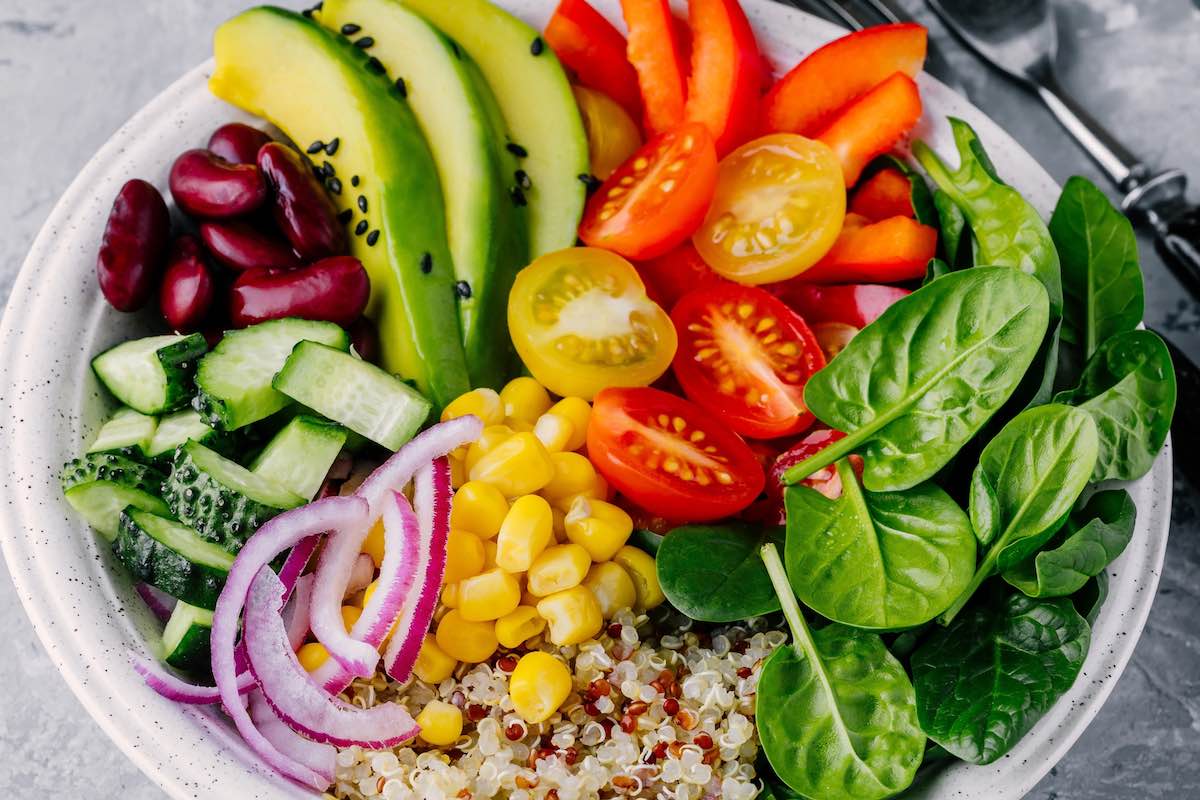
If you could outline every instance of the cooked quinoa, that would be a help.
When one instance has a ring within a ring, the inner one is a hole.
[[[438,699],[458,705],[464,716],[464,733],[453,748],[433,748],[418,740],[389,751],[375,752],[352,746],[339,752],[336,784],[327,796],[338,800],[466,798],[502,797],[517,800],[575,800],[618,797],[692,800],[721,797],[727,800],[749,800],[759,793],[754,766],[758,748],[753,719],[756,685],[761,664],[787,637],[760,619],[706,633],[692,632],[690,622],[676,615],[654,626],[647,616],[620,611],[599,637],[575,646],[559,647],[535,638],[521,652],[499,653],[485,664],[460,664],[451,677],[436,686],[415,679],[401,686],[380,673],[351,685],[346,696],[362,708],[389,701],[403,703],[415,717],[430,700]],[[515,713],[507,691],[509,675],[523,651],[539,649],[566,660],[575,688],[559,711],[542,724],[528,725]]]

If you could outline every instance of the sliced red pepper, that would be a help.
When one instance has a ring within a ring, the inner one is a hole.
[[[811,325],[822,323],[838,323],[861,329],[876,320],[887,308],[900,299],[910,294],[909,290],[894,286],[875,284],[857,284],[825,285],[803,282],[797,279],[771,287],[775,294],[804,318]]]
[[[561,0],[544,31],[544,37],[559,59],[574,75],[578,83],[604,93],[620,104],[634,120],[642,120],[642,107],[637,74],[627,59],[625,37],[602,15],[584,0]]]
[[[918,88],[914,81],[904,73],[897,72],[842,111],[831,124],[815,137],[831,147],[841,162],[847,188],[855,185],[863,170],[872,159],[890,150],[916,123],[922,114],[922,104]]]
[[[704,262],[690,241],[685,241],[682,245],[659,257],[639,262],[635,265],[648,287],[652,287],[658,296],[656,302],[668,310],[685,294],[695,289],[706,288],[730,282],[714,271]]]
[[[906,217],[896,217],[873,223],[858,214],[848,214],[842,232],[832,248],[820,262],[802,274],[804,281],[820,283],[844,283],[865,282],[890,283],[923,277],[928,261],[936,254],[937,230]]]
[[[849,211],[862,215],[873,221],[879,221],[896,216],[916,217],[912,202],[912,184],[909,178],[896,168],[887,167],[875,173],[857,188],[850,200]]]
[[[719,157],[753,137],[758,128],[759,99],[764,63],[752,30],[737,0],[689,0],[689,23],[692,34],[692,58],[685,115],[688,120],[704,123],[713,135]]]
[[[676,20],[671,14],[668,0],[620,0],[628,31],[627,56],[636,71],[645,115],[644,125],[649,135],[657,135],[681,123],[684,119],[687,68],[676,32]]]
[[[924,65],[928,33],[922,25],[905,23],[872,27],[843,37],[827,44],[810,54],[777,82],[764,100],[765,125],[769,132],[796,132],[810,137],[827,126],[840,110],[898,71],[915,78]]]

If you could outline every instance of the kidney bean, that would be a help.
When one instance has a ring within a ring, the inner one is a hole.
[[[370,363],[379,364],[380,344],[377,330],[373,322],[368,317],[362,316],[346,329],[354,349],[362,359]]]
[[[246,221],[203,222],[199,227],[200,236],[207,248],[218,261],[233,269],[241,271],[256,268],[276,268],[289,269],[301,266],[301,262],[289,245],[280,238],[262,232]]]
[[[172,242],[169,252],[167,267],[160,290],[160,308],[164,318],[172,329],[180,333],[190,333],[199,329],[206,320],[214,298],[214,282],[199,242],[194,236],[186,234],[178,237]]]
[[[368,276],[359,259],[338,255],[295,270],[261,269],[248,270],[239,276],[231,289],[230,312],[233,325],[239,328],[273,319],[293,316],[311,320],[324,320],[347,326],[355,322],[363,312],[369,297],[370,285]]]
[[[253,164],[233,164],[205,149],[192,149],[179,156],[171,168],[169,183],[172,195],[181,209],[197,217],[221,219],[245,215],[262,205],[268,196],[268,188],[258,167]]]
[[[337,219],[337,209],[327,192],[297,151],[286,145],[275,142],[263,146],[258,153],[257,164],[274,190],[272,209],[277,225],[303,260],[313,260],[346,253],[347,243],[345,228]]]
[[[110,304],[120,311],[129,312],[140,309],[150,297],[157,279],[164,268],[170,228],[170,217],[163,197],[156,188],[144,180],[134,179],[124,184],[113,203],[103,236],[97,260],[97,276],[101,291]]]
[[[265,144],[274,140],[264,131],[242,123],[228,123],[215,130],[208,143],[208,150],[219,157],[233,164],[255,164],[258,151]]]

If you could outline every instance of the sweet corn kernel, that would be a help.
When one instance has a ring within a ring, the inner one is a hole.
[[[507,418],[505,421],[505,425],[512,429],[516,433],[533,432],[535,426],[525,421],[518,419]]]
[[[308,673],[314,672],[320,668],[329,658],[329,654],[326,648],[322,644],[315,642],[311,642],[305,644],[300,647],[296,654],[300,663]]]
[[[627,545],[621,548],[614,556],[612,560],[624,567],[633,581],[637,598],[636,607],[640,610],[650,610],[664,602],[666,598],[661,589],[657,576],[654,558],[639,548]]]
[[[449,657],[468,663],[480,663],[490,658],[499,645],[495,633],[494,623],[469,621],[463,618],[458,610],[452,609],[444,615],[438,624],[435,636],[438,647]]]
[[[603,618],[609,620],[619,611],[627,608],[631,609],[636,605],[637,595],[634,582],[623,566],[612,561],[593,564],[582,584],[591,590],[595,596],[600,607]]]
[[[475,464],[485,455],[500,444],[509,439],[515,432],[512,428],[504,425],[495,425],[484,428],[479,439],[468,447],[464,460],[464,466],[465,472],[468,477]]]
[[[563,506],[560,501],[584,493],[591,492],[596,485],[597,473],[591,462],[583,455],[572,452],[557,452],[550,455],[555,472],[551,480],[541,489],[540,494],[553,505],[566,511],[570,505]]]
[[[447,746],[457,741],[462,734],[463,724],[463,716],[461,710],[453,704],[434,699],[428,703],[417,716],[415,720],[420,729],[419,738],[430,744],[438,746]]]
[[[497,545],[495,539],[488,539],[483,541],[484,553],[484,559],[483,572],[497,567],[496,559]]]
[[[470,621],[493,621],[511,612],[519,605],[521,594],[521,586],[516,577],[501,569],[497,568],[463,580],[459,583],[458,596],[458,609],[463,618]]]
[[[483,569],[484,555],[482,540],[474,534],[468,531],[452,528],[450,529],[447,542],[447,560],[442,584],[454,583],[477,574]]]
[[[347,631],[351,630],[362,614],[362,609],[355,606],[345,605],[341,607],[341,615],[343,619],[344,626]]]
[[[572,424],[572,435],[565,449],[573,451],[582,447],[586,442],[588,424],[590,419],[591,407],[587,401],[579,397],[566,397],[559,401],[551,407],[548,413],[559,415],[569,420]]]
[[[608,561],[624,546],[633,530],[632,519],[623,509],[601,500],[577,495],[565,517],[566,534],[570,542],[582,545],[596,562]]]
[[[381,565],[383,560],[385,547],[384,530],[382,517],[370,530],[361,547],[361,552],[368,554],[372,559],[377,570]]]
[[[542,442],[548,452],[555,453],[565,450],[573,437],[573,423],[563,416],[548,412],[539,417],[533,428],[534,435]]]
[[[504,410],[500,395],[491,388],[478,388],[463,394],[451,402],[444,408],[440,419],[444,422],[448,420],[472,414],[479,416],[485,426],[496,425],[502,423],[504,416]]]
[[[454,582],[456,583],[445,584],[442,588],[440,597],[442,604],[450,608],[458,608],[460,603],[459,599],[460,595],[459,590],[461,582]]]
[[[376,590],[378,583],[378,578],[369,584],[364,590],[362,595],[360,608],[365,608],[369,602],[371,597]]]
[[[464,451],[461,457],[452,453],[447,457],[450,470],[451,486],[453,489],[457,489],[467,482],[466,476],[467,472],[465,464],[465,455],[468,448],[461,447],[457,449]]]
[[[508,572],[526,572],[537,557],[549,544],[552,538],[552,513],[547,501],[536,495],[527,495],[516,499],[502,525],[497,538],[496,564]]]
[[[603,624],[601,610],[595,595],[586,587],[579,585],[551,595],[540,600],[536,607],[539,615],[547,620],[549,628],[549,638],[554,645],[563,646],[577,644],[597,635]]]
[[[517,433],[494,447],[485,454],[470,468],[469,477],[471,481],[483,481],[492,485],[507,497],[518,497],[536,492],[544,487],[554,476],[554,467],[549,454],[539,440],[531,433]]]
[[[457,490],[452,501],[450,521],[452,527],[469,531],[484,539],[495,537],[509,508],[508,502],[498,489],[489,484],[478,481],[468,481]]]
[[[413,667],[414,674],[421,680],[432,685],[437,685],[451,675],[458,662],[453,658],[447,655],[437,644],[435,637],[431,634],[426,634]]]
[[[529,592],[527,587],[523,589],[521,601],[521,606],[527,606],[536,608],[537,603],[543,598],[536,596]]]
[[[531,594],[542,597],[579,585],[586,575],[591,564],[591,558],[587,550],[576,544],[564,544],[548,547],[538,556],[530,567],[527,574],[528,589]]]
[[[565,515],[564,511],[556,507],[551,507],[552,519],[552,530],[555,543],[567,543],[565,527]]]
[[[536,608],[530,605],[522,604],[514,610],[496,620],[495,628],[497,640],[501,646],[511,649],[517,647],[527,640],[539,634],[545,629],[546,621],[538,615]]]
[[[531,425],[551,407],[552,402],[548,393],[537,381],[529,377],[518,377],[509,382],[501,391],[499,395],[503,408],[504,418],[524,421]]]
[[[543,722],[553,715],[566,700],[572,689],[572,675],[564,663],[548,653],[537,651],[522,656],[509,679],[509,694],[515,711],[530,725]]]

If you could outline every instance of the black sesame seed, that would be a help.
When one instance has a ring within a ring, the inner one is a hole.
[[[603,183],[595,176],[587,173],[583,173],[577,176],[579,180],[585,184],[588,194],[594,193]]]
[[[506,146],[506,148],[510,153],[519,158],[524,158],[528,156],[528,151],[522,146],[513,142],[509,142]]]
[[[331,177],[326,181],[326,185],[329,191],[336,195],[340,195],[342,191],[342,183],[337,177]]]
[[[532,182],[527,173],[523,169],[519,169],[514,172],[514,177],[520,187],[524,190],[529,190],[532,186]]]
[[[511,199],[515,206],[521,207],[527,205],[527,199],[520,186],[513,186],[510,190]]]
[[[323,168],[314,164],[311,165],[313,173],[318,180],[322,180],[326,177]]]
[[[459,281],[455,283],[455,292],[457,296],[463,299],[469,299],[472,295],[472,291],[470,285],[467,281]]]
[[[328,161],[324,161],[322,164],[322,174],[326,177],[333,177],[336,173],[336,172],[332,164]]]
[[[368,234],[366,238],[366,242],[368,246],[374,246],[378,240],[381,232],[377,229],[372,231]]]
[[[544,41],[539,37],[535,37],[530,46],[530,53],[534,56],[539,56],[544,50]]]
[[[353,216],[353,209],[345,209],[339,213],[338,218],[339,222],[343,224],[348,224],[352,220]]]
[[[341,28],[341,33],[346,36],[350,36],[361,31],[361,26],[353,23],[346,23]]]
[[[355,235],[361,236],[366,233],[369,226],[367,220],[364,219],[359,221],[354,230]]]
[[[420,269],[423,274],[430,274],[433,266],[431,253],[425,252],[422,256],[420,262]]]
[[[367,69],[377,74],[385,74],[386,69],[377,57],[371,57],[366,64]]]
[[[309,8],[301,10],[302,15],[306,18],[311,18],[313,13],[313,9]]]
[[[351,178],[351,185],[356,188],[360,183],[360,179],[358,175],[353,175]]]
[[[368,209],[368,204],[367,200],[364,195],[359,195],[357,199],[357,205],[360,211],[365,214]]]
[[[324,151],[327,155],[332,156],[337,152],[340,144],[340,138],[335,137],[325,145]]]
[[[369,49],[375,42],[372,36],[364,36],[354,42],[355,46],[361,49]]]
[[[407,98],[407,86],[405,81],[402,77],[398,77],[395,82],[396,88],[401,96],[401,97]]]
[[[311,155],[321,151],[325,146],[323,141],[319,140],[316,140],[310,144],[306,150],[307,153]]]

